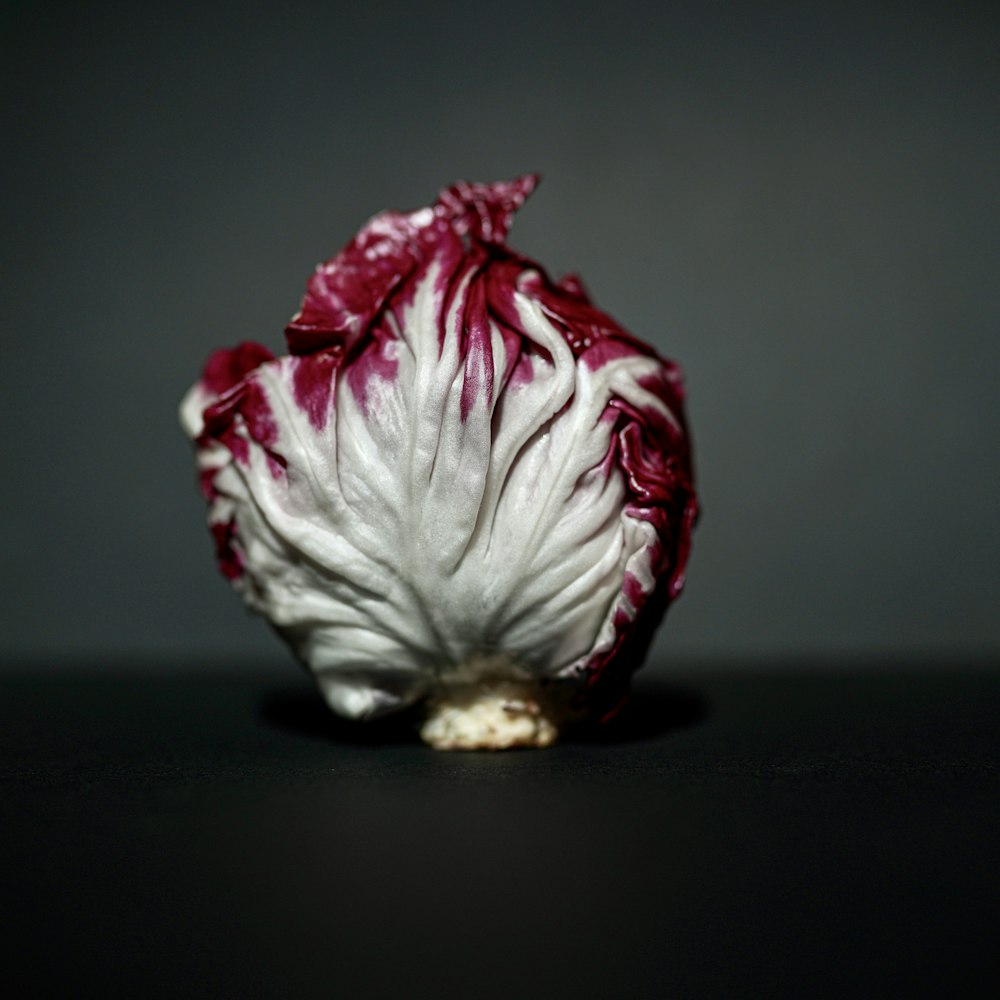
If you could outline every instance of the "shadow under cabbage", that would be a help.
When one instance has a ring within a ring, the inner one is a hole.
[[[422,717],[419,707],[383,718],[362,722],[340,718],[329,709],[317,691],[300,688],[277,689],[266,694],[259,704],[259,718],[267,726],[303,737],[359,746],[383,746],[420,743],[417,731]],[[567,730],[560,739],[561,744],[616,744],[653,740],[701,723],[710,715],[710,704],[701,692],[688,687],[655,679],[645,679],[636,685],[628,702],[614,718],[603,724],[594,723],[578,724]]]

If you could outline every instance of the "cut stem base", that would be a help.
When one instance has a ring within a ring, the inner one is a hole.
[[[547,747],[557,739],[562,718],[565,713],[549,698],[544,696],[540,684],[527,680],[496,680],[453,686],[445,689],[429,702],[426,717],[420,729],[421,738],[433,748],[443,750],[496,750],[520,747]]]

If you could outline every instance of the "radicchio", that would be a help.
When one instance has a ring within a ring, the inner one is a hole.
[[[578,277],[552,280],[541,267],[504,243],[513,216],[538,181],[532,174],[509,182],[453,185],[426,209],[378,214],[335,258],[317,267],[301,308],[286,329],[289,354],[280,358],[252,342],[214,353],[181,406],[182,423],[194,443],[220,568],[252,609],[266,616],[315,676],[330,707],[348,717],[372,717],[425,701],[432,707],[424,738],[442,747],[545,745],[575,709],[608,715],[619,704],[667,605],[681,592],[696,508],[680,371],[591,303]]]

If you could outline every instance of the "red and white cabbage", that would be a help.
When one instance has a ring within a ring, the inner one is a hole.
[[[527,176],[498,184],[455,184],[429,208],[375,216],[336,257],[316,268],[300,311],[286,328],[288,355],[279,357],[253,342],[214,353],[181,406],[182,423],[194,443],[220,569],[252,609],[266,617],[313,673],[331,709],[350,718],[374,717],[425,701],[424,738],[441,747],[545,745],[563,720],[581,712],[609,715],[619,703],[669,602],[681,592],[696,508],[680,371],[592,304],[575,276],[554,281],[535,263],[505,246],[508,225],[538,179]]]

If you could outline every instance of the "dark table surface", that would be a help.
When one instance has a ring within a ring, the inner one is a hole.
[[[656,671],[637,682],[632,710],[600,738],[583,738],[543,751],[443,754],[423,748],[400,726],[351,727],[331,717],[305,678],[288,668],[239,675],[220,671],[148,678],[104,672],[15,676],[0,682],[3,959],[0,981],[16,984],[8,996],[579,998],[1000,996],[1000,795],[1000,674],[988,665],[931,670],[882,665],[878,669],[788,670],[767,673],[688,671],[667,682]]]

